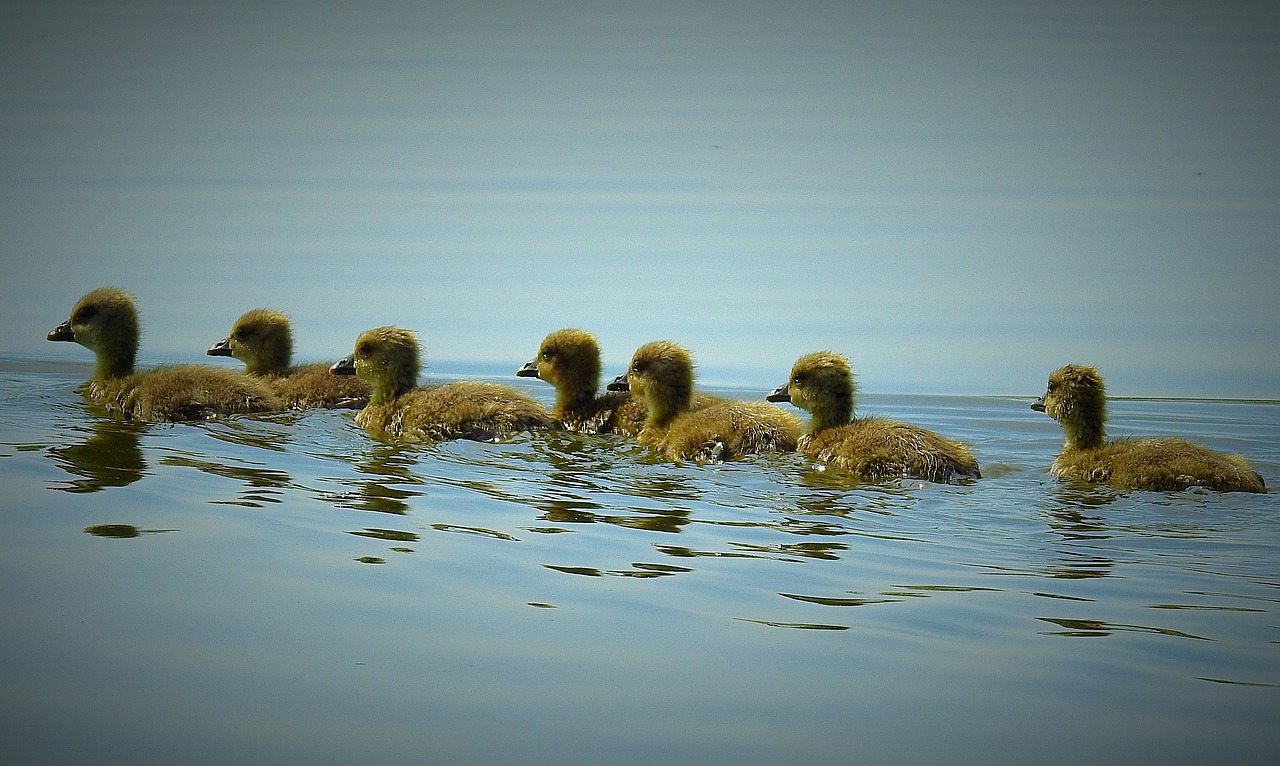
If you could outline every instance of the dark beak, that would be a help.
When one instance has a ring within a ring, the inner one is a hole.
[[[210,356],[233,356],[232,352],[230,348],[230,337],[221,340],[211,346],[207,349],[206,354]]]
[[[1045,412],[1044,397],[1039,397],[1031,404],[1031,409],[1041,412]]]
[[[765,397],[767,401],[774,402],[790,402],[791,398],[789,393],[788,384],[784,384],[778,387]]]
[[[537,368],[535,362],[537,360],[531,360],[516,371],[516,375],[519,377],[539,377]]]
[[[71,327],[71,322],[69,318],[68,320],[64,322],[48,333],[47,340],[52,341],[75,341],[74,333]]]
[[[329,368],[329,373],[333,375],[346,376],[356,375],[356,371],[353,356],[348,356],[335,363]]]
[[[623,373],[614,378],[611,382],[607,384],[606,389],[610,391],[619,391],[624,392],[630,390],[627,374]]]

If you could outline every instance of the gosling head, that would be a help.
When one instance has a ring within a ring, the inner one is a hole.
[[[690,353],[675,343],[664,341],[656,341],[644,345],[635,352],[626,373],[617,377],[607,386],[611,390],[629,390],[646,402],[651,422],[663,424],[690,407],[694,382],[694,367]]]
[[[1104,429],[1106,401],[1105,385],[1096,368],[1073,364],[1061,368],[1050,375],[1046,392],[1031,405],[1032,409],[1046,413],[1061,424],[1066,435],[1067,447],[1088,448],[1100,445],[1105,437]]]
[[[411,331],[391,326],[385,326],[364,332],[357,340],[353,353],[334,364],[330,369],[331,374],[344,375],[355,375],[368,381],[372,387],[371,402],[379,402],[402,395],[415,388],[420,370],[419,351],[416,337]]]
[[[517,371],[517,375],[523,377],[536,377],[548,382],[571,397],[594,396],[598,389],[601,370],[599,349],[596,339],[591,333],[579,329],[567,328],[550,333],[543,341],[536,356]]]
[[[773,391],[766,399],[773,402],[789,402],[813,415],[811,432],[851,422],[857,386],[845,357],[831,352],[816,352],[802,357],[794,364],[787,382]]]
[[[267,309],[254,309],[243,314],[236,322],[229,336],[211,346],[206,353],[211,356],[229,356],[244,362],[248,373],[256,375],[284,375],[288,370],[292,357],[292,337],[289,319],[284,313]]]
[[[133,371],[139,339],[139,323],[136,309],[132,296],[117,288],[103,287],[89,292],[77,302],[67,320],[48,333],[47,339],[51,341],[73,341],[93,351],[97,359],[94,379],[126,376]]]

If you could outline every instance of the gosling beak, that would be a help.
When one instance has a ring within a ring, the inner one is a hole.
[[[356,371],[353,356],[348,356],[333,364],[329,369],[329,373],[333,375],[346,376],[356,375]]]
[[[1039,396],[1031,406],[1031,409],[1037,411],[1041,412],[1045,412],[1044,398]]]
[[[606,389],[610,391],[629,391],[630,389],[627,374],[623,373],[614,378],[611,382],[607,384]]]
[[[516,375],[519,377],[539,377],[537,368],[535,362],[537,360],[531,360],[516,371]]]
[[[784,383],[775,389],[765,397],[768,402],[791,402],[788,385]]]
[[[71,327],[71,322],[69,318],[47,334],[47,340],[52,341],[75,341],[74,333]]]
[[[207,349],[206,354],[210,356],[232,356],[232,352],[230,348],[230,337],[221,340],[211,346]]]

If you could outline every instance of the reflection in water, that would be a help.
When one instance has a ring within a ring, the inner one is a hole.
[[[637,578],[654,578],[695,571],[688,568],[663,564],[634,562],[630,570],[603,570],[591,567],[542,564],[546,568],[564,573],[594,577],[615,576]]]
[[[1115,535],[1106,522],[1097,512],[1115,501],[1119,496],[1115,490],[1104,485],[1100,487],[1064,482],[1051,493],[1055,503],[1046,512],[1049,528],[1063,544],[1054,547],[1055,561],[1046,564],[1045,573],[1052,577],[1062,579],[1082,579],[1106,577],[1112,574],[1116,563],[1112,558],[1098,554],[1092,544],[1112,539]]]
[[[850,630],[850,626],[813,623],[793,623],[743,618],[734,618],[740,621],[773,627],[798,629],[805,630],[838,631]]]
[[[281,413],[265,413],[246,417],[228,418],[211,421],[207,424],[207,432],[214,438],[232,445],[245,446],[275,452],[285,452],[293,440],[297,425],[303,413],[295,411]]]
[[[50,447],[48,453],[53,462],[67,472],[85,478],[52,488],[77,493],[95,492],[111,487],[123,487],[141,479],[145,472],[146,465],[140,446],[140,436],[147,426],[128,420],[106,417],[92,419],[89,424],[92,434],[82,442],[70,445]]]
[[[695,482],[688,473],[677,473],[670,475],[664,475],[660,473],[636,472],[624,474],[620,489],[629,495],[667,503],[696,503],[703,497]],[[683,472],[697,469],[682,468]]]
[[[637,530],[676,533],[691,522],[690,508],[702,497],[695,474],[665,464],[650,466],[620,459],[620,453],[644,454],[639,448],[616,437],[546,432],[529,437],[521,446],[527,449],[503,453],[502,463],[489,465],[507,473],[497,480],[472,480],[462,485],[468,489],[511,502],[534,506],[541,512],[539,520],[565,525],[603,523]]]
[[[629,513],[619,513],[619,509],[610,509],[614,512],[597,512],[603,508],[599,505],[587,506],[570,501],[558,500],[548,501],[534,500],[531,504],[543,511],[538,519],[564,524],[606,523],[628,528],[658,532],[677,533],[690,522],[689,512],[681,509],[643,509],[631,508]],[[592,506],[597,510],[588,510]]]
[[[582,524],[593,523],[600,520],[600,514],[596,513],[604,507],[600,503],[582,498],[561,496],[554,499],[545,499],[536,498],[531,501],[532,505],[542,512],[538,519],[564,524]]]
[[[848,550],[848,546],[844,543],[832,542],[825,542],[785,543],[769,545],[750,544],[730,541],[729,545],[734,548],[759,554],[763,557],[781,561],[801,561],[805,559],[818,559],[832,561],[840,559],[836,552]]]
[[[729,550],[700,550],[685,546],[667,545],[655,545],[656,549],[669,556],[680,558],[754,558],[796,563],[806,560],[823,560],[832,561],[840,559],[836,552],[848,550],[848,546],[842,543],[783,543],[768,545],[726,541]]]
[[[1114,632],[1132,632],[1156,634],[1174,637],[1201,640],[1211,640],[1209,638],[1171,629],[1125,624],[1108,623],[1100,620],[1082,619],[1050,618],[1041,617],[1040,620],[1054,624],[1065,629],[1061,631],[1049,631],[1044,634],[1074,637],[1108,637]]]
[[[648,453],[633,443],[612,436],[548,433],[535,440],[527,459],[535,459],[543,468],[550,493],[544,489],[534,501],[546,520],[567,523],[609,523],[636,529],[675,532],[689,522],[689,507],[702,497],[696,479],[687,472],[664,463],[653,465],[643,462]]]
[[[1048,576],[1059,579],[1083,579],[1107,577],[1111,575],[1115,564],[1114,560],[1104,557],[1085,554],[1073,554],[1069,552],[1061,552],[1062,560],[1048,565],[1045,572]]]
[[[512,535],[496,530],[471,526],[437,523],[431,525],[433,529],[440,531],[467,534],[515,542],[519,540]]]
[[[836,606],[840,607],[851,606],[861,606],[871,604],[901,602],[903,598],[867,598],[856,594],[852,597],[828,597],[814,596],[786,593],[779,593],[784,597],[799,601],[827,606]]]
[[[367,528],[362,530],[349,532],[353,535],[388,541],[409,542],[417,542],[421,539],[417,534],[398,530]]]
[[[801,484],[809,490],[795,501],[798,512],[813,515],[847,516],[856,511],[890,515],[911,511],[919,497],[920,483],[912,480],[888,480],[877,482],[859,482],[839,470],[807,466],[796,474]]]
[[[353,493],[344,493],[340,496],[331,498],[336,506],[395,515],[407,515],[410,507],[405,501],[422,493],[399,489],[373,481],[361,483],[358,489]]]
[[[226,465],[222,463],[181,455],[170,455],[161,459],[161,464],[182,467],[191,467],[210,474],[239,481],[246,485],[246,489],[237,500],[221,501],[227,504],[251,507],[261,507],[267,503],[278,503],[282,501],[283,491],[291,486],[291,478],[286,472],[260,468]]]
[[[400,530],[377,528],[367,528],[360,530],[349,531],[350,535],[387,542],[406,543],[418,543],[421,537],[416,533]],[[386,560],[379,556],[366,555],[354,558],[358,563],[379,564],[385,564]],[[413,553],[415,549],[404,545],[394,545],[387,547],[390,551],[400,553]]]
[[[356,482],[356,490],[325,495],[327,500],[339,507],[397,515],[407,515],[411,509],[407,500],[424,494],[420,491],[405,489],[395,485],[420,485],[424,483],[412,470],[418,454],[412,446],[378,444],[369,447],[354,463],[356,469],[360,474],[378,477],[372,480]]]
[[[129,539],[138,537],[143,534],[159,533],[177,531],[172,529],[151,529],[141,530],[130,524],[102,524],[86,527],[83,532],[100,537],[119,539]]]

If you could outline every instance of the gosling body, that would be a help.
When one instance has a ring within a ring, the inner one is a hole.
[[[1197,486],[1223,491],[1266,492],[1265,482],[1243,456],[1223,454],[1182,438],[1160,437],[1106,441],[1105,436],[1106,402],[1105,383],[1095,367],[1068,365],[1051,374],[1045,394],[1034,402],[1031,408],[1045,413],[1059,422],[1064,431],[1065,439],[1062,451],[1050,467],[1051,475],[1094,483],[1107,483],[1123,489],[1178,491]]]
[[[139,337],[138,317],[133,297],[122,290],[105,287],[91,291],[78,301],[67,320],[48,334],[48,340],[75,342],[95,352],[96,363],[93,375],[81,389],[86,399],[124,417],[147,421],[186,421],[207,419],[229,414],[274,411],[282,408],[281,400],[265,382],[239,372],[194,364],[169,365],[138,372],[134,370]]]
[[[328,362],[299,365],[292,365],[293,347],[292,332],[288,317],[280,312],[267,309],[255,309],[242,314],[227,337],[211,346],[206,353],[211,356],[229,356],[246,363],[245,373],[261,378],[274,390],[287,408],[300,410],[312,408],[361,408],[369,401],[370,387],[368,382],[354,376],[334,376],[329,373],[332,363]]]
[[[357,375],[371,385],[370,402],[356,415],[355,422],[376,438],[390,441],[419,442],[465,439],[489,441],[521,431],[556,427],[555,421],[540,403],[510,387],[483,381],[462,381],[434,387],[417,387],[417,379],[420,369],[418,345],[413,332],[395,327],[381,327],[362,333],[353,353],[332,366],[331,373],[337,375]]]
[[[953,483],[980,478],[980,467],[967,446],[917,426],[879,417],[855,418],[854,413],[857,388],[845,357],[829,352],[819,352],[801,357],[794,365],[788,381],[766,397],[771,401],[788,401],[811,413],[809,428],[799,441],[798,449],[824,465],[834,466],[869,480],[913,478],[942,483]]]
[[[647,418],[636,440],[668,460],[675,461],[690,460],[701,463],[733,459],[756,453],[794,450],[801,431],[801,423],[796,417],[776,407],[764,403],[722,400],[697,410],[693,406],[694,371],[692,359],[687,350],[671,342],[657,341],[642,346],[633,356],[628,371],[609,384],[611,390],[631,390],[646,403]]]
[[[556,400],[551,413],[564,429],[574,432],[592,434],[616,434],[636,438],[644,427],[648,414],[645,402],[630,391],[608,391],[599,395],[601,364],[598,342],[590,332],[573,328],[565,328],[549,334],[543,341],[536,356],[517,371],[518,376],[539,378],[553,385],[556,391]],[[695,390],[691,402],[691,409],[700,409],[724,400]]]

